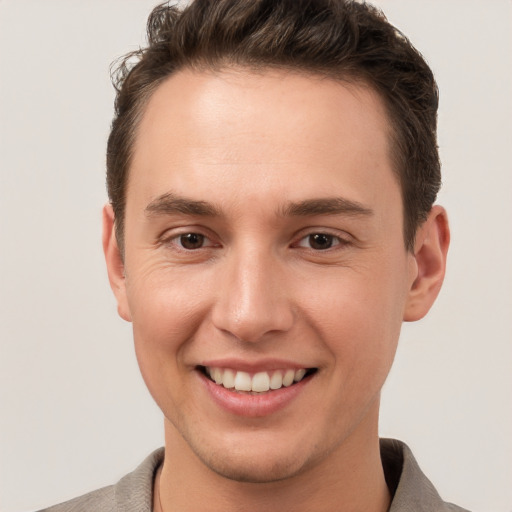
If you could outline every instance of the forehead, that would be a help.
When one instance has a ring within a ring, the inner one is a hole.
[[[301,194],[307,186],[324,195],[332,191],[332,179],[344,173],[344,190],[357,196],[357,190],[376,188],[371,186],[378,172],[391,173],[389,125],[384,105],[377,93],[367,86],[280,70],[269,70],[257,73],[243,69],[230,69],[217,72],[186,70],[175,73],[158,87],[147,104],[137,131],[127,195],[129,202],[131,189],[149,201],[169,187],[187,195],[189,187],[214,194],[219,182],[242,191],[250,179],[251,190],[260,195],[269,195],[280,187],[294,195],[292,184],[302,183]]]

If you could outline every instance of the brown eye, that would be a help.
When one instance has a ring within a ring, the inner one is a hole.
[[[185,249],[189,250],[198,249],[203,247],[205,238],[203,235],[196,233],[187,233],[179,236],[179,240],[181,246]]]
[[[309,245],[312,249],[319,250],[325,250],[331,248],[335,243],[335,237],[331,235],[323,233],[316,233],[308,236]]]

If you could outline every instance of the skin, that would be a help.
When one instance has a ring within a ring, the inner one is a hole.
[[[387,510],[390,500],[380,461],[377,430],[380,391],[392,364],[402,323],[424,317],[439,292],[444,274],[449,235],[445,211],[436,205],[417,233],[414,251],[405,250],[400,188],[391,166],[388,119],[381,99],[369,88],[277,70],[254,73],[240,68],[218,72],[180,71],[159,86],[148,103],[138,131],[127,191],[124,262],[114,236],[112,207],[104,208],[104,247],[111,285],[118,301],[119,314],[133,325],[136,353],[144,380],[165,417],[166,457],[156,482],[155,509],[174,510]],[[196,365],[225,359],[264,366],[277,359],[301,367],[318,369],[289,403],[271,414],[249,417],[231,413],[214,402]],[[189,233],[204,235],[204,245],[191,249],[183,248],[181,235]],[[324,250],[310,244],[312,234],[327,234],[332,246]],[[209,204],[205,211],[190,211],[191,200]],[[326,211],[325,204],[335,199],[336,213]],[[311,200],[321,206],[312,211]]]

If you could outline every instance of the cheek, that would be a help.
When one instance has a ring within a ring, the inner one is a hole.
[[[183,357],[188,341],[192,339],[200,326],[206,310],[204,294],[189,281],[184,282],[176,272],[155,272],[140,273],[134,280],[127,279],[127,291],[132,319],[136,355],[142,375],[152,395],[161,406],[158,394],[172,383],[174,390],[181,385],[181,381],[177,378],[184,369]]]
[[[195,315],[202,310],[205,299],[205,287],[201,285],[200,277],[196,273],[184,272],[178,268],[171,267],[168,263],[157,258],[147,258],[140,266],[133,265],[134,271],[127,272],[126,284],[128,301],[134,325],[134,331],[138,334],[151,334],[150,338],[144,341],[157,345],[163,342],[171,343],[177,337],[186,336],[187,331],[193,329]]]
[[[377,372],[379,380],[388,371],[394,356],[401,328],[405,296],[400,275],[396,272],[389,272],[389,268],[383,266],[372,273],[365,271],[357,272],[351,269],[317,282],[316,293],[310,295],[306,316],[317,331],[319,338],[324,340],[337,365],[342,365],[345,373],[372,378]]]

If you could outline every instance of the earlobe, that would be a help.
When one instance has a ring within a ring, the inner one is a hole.
[[[115,234],[115,218],[112,206],[110,204],[106,204],[103,209],[103,213],[102,217],[103,227],[102,240],[104,253],[110,285],[117,301],[119,315],[126,321],[131,321],[131,316],[128,305],[126,290],[126,284],[124,264]]]
[[[443,283],[446,267],[446,261],[450,238],[449,226],[446,211],[440,206],[433,206],[427,219],[417,231],[413,256],[415,268],[415,274],[411,280],[410,286],[404,312],[404,321],[417,321],[426,315],[437,297]]]

